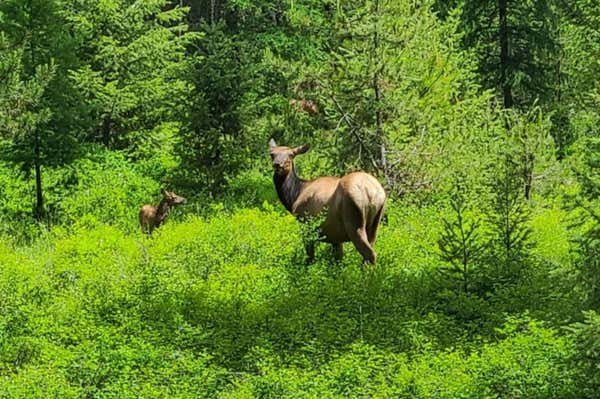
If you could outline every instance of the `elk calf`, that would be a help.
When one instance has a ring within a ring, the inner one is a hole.
[[[186,203],[186,199],[172,192],[162,190],[163,198],[157,206],[147,204],[142,206],[139,212],[139,222],[143,232],[150,234],[156,228],[157,228],[165,222],[168,216],[171,207],[174,206]]]
[[[386,194],[378,180],[369,174],[362,172],[354,172],[341,177],[320,177],[309,181],[301,179],[295,173],[293,161],[295,156],[307,152],[309,147],[305,145],[294,148],[278,146],[272,138],[269,144],[274,172],[274,182],[279,198],[288,211],[301,220],[322,214],[326,217],[320,228],[321,239],[333,245],[335,257],[340,260],[343,255],[343,242],[351,241],[362,256],[365,263],[375,263],[376,257],[373,247],[377,234],[378,227],[385,208]],[[312,261],[314,257],[314,242],[309,242],[306,247],[308,260]]]

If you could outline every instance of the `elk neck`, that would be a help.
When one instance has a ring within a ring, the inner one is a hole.
[[[155,225],[158,226],[164,222],[168,215],[170,210],[170,206],[167,200],[168,199],[163,198],[160,202],[157,207]]]
[[[280,200],[287,210],[292,213],[293,205],[302,191],[306,182],[298,177],[293,166],[291,170],[287,175],[280,175],[275,173],[273,178],[277,193]]]

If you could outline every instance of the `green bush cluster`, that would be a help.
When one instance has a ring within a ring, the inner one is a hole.
[[[363,343],[354,344],[344,353],[334,357],[319,369],[279,368],[268,364],[255,375],[246,376],[223,397],[230,398],[421,398],[562,398],[575,397],[574,374],[565,364],[572,351],[572,343],[568,339],[557,337],[551,329],[544,328],[535,322],[521,320],[518,325],[523,331],[518,334],[512,333],[497,343],[483,345],[479,351],[467,353],[459,349],[442,351],[428,351],[411,357],[379,349],[375,346]],[[513,321],[509,321],[505,328],[514,327]]]
[[[436,252],[441,208],[401,206],[392,202],[376,248],[381,255],[376,267],[362,268],[359,256],[348,243],[344,262],[333,263],[328,245],[318,246],[316,264],[305,267],[300,228],[294,218],[266,203],[260,208],[225,209],[220,205],[208,205],[212,217],[179,214],[150,237],[117,222],[99,220],[54,228],[27,245],[5,236],[0,251],[0,397],[52,397],[138,398],[175,397],[275,398],[288,397],[398,397],[447,398],[511,397],[534,398],[577,397],[578,368],[571,368],[576,351],[575,340],[543,320],[548,307],[541,303],[514,309],[504,303],[505,296],[523,296],[519,285],[491,292],[487,298],[458,295],[436,270],[444,263]],[[540,257],[559,263],[564,255],[546,250],[555,237],[543,230],[547,227],[532,222]],[[568,237],[562,237],[558,245],[568,247]]]
[[[143,203],[157,203],[159,199],[160,183],[151,177],[150,173],[141,166],[135,165],[120,153],[103,150],[94,146],[89,149],[89,154],[74,162],[70,166],[48,169],[44,183],[47,188],[44,195],[49,209],[48,224],[72,227],[75,224],[84,224],[109,223],[128,230],[137,227],[137,212]],[[8,164],[0,164],[0,221],[0,231],[19,238],[33,239],[43,231],[43,225],[36,222],[32,216],[31,199],[35,195],[33,185],[27,180],[27,176]]]

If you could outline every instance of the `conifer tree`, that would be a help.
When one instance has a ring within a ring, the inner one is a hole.
[[[475,103],[484,104],[486,97],[478,97],[472,78],[470,55],[455,49],[458,41],[455,20],[440,22],[431,9],[433,2],[416,3],[408,1],[373,0],[362,3],[340,3],[334,18],[334,28],[327,45],[331,50],[326,64],[320,66],[318,73],[320,85],[320,98],[326,106],[326,114],[335,135],[342,138],[335,159],[341,159],[340,170],[359,168],[375,172],[384,179],[387,187],[397,193],[405,193],[432,186],[431,179],[424,170],[424,165],[431,161],[431,152],[441,151],[450,136],[456,132],[450,130],[464,122],[465,113],[474,114]],[[461,127],[456,130],[465,130],[469,128]]]
[[[487,221],[490,226],[489,235],[490,242],[488,264],[492,266],[490,273],[493,283],[513,283],[523,276],[528,266],[529,251],[531,247],[531,229],[528,224],[530,217],[530,212],[523,194],[523,182],[520,161],[514,150],[508,144],[502,154],[498,154],[497,163],[490,171],[489,181],[491,196],[491,202],[487,215]]]
[[[134,156],[142,156],[165,144],[166,135],[172,139],[172,129],[179,129],[190,88],[186,81],[188,70],[186,58],[186,46],[197,36],[189,32],[185,19],[188,9],[171,4],[170,0],[128,2],[120,0],[97,1],[87,0],[78,0],[68,4],[64,14],[75,36],[83,40],[77,50],[82,65],[69,74],[83,96],[86,105],[84,113],[88,126],[88,136],[93,141],[101,141],[107,148],[124,149]]]
[[[463,33],[463,47],[474,51],[478,59],[479,69],[485,88],[495,89],[500,102],[504,108],[525,107],[539,99],[544,105],[551,101],[556,80],[557,52],[558,47],[557,28],[558,20],[555,0],[547,0],[532,2],[522,2],[507,0],[467,0],[463,2],[455,1],[438,1],[436,7],[442,15],[452,15],[451,10],[459,6],[461,22],[460,29]]]
[[[452,190],[449,195],[451,214],[442,220],[443,224],[443,230],[438,241],[438,246],[443,260],[448,263],[448,267],[440,269],[444,273],[459,280],[463,292],[467,293],[472,290],[476,273],[480,272],[477,268],[482,260],[485,248],[481,234],[481,221],[476,215],[475,208],[470,198],[463,178],[457,177],[454,181]]]
[[[4,150],[5,159],[20,165],[28,175],[32,169],[35,181],[35,199],[34,216],[40,220],[45,214],[42,172],[42,166],[63,163],[71,159],[77,149],[75,137],[77,133],[75,121],[69,112],[74,99],[69,99],[69,84],[64,78],[68,66],[73,62],[70,51],[71,39],[66,33],[58,12],[62,4],[59,0],[34,0],[20,1],[6,0],[0,4],[0,33],[4,34],[3,42],[20,50],[10,54],[6,61],[11,67],[6,76],[5,101],[13,104],[14,110],[10,113],[13,124],[7,137]],[[20,96],[24,96],[24,101],[20,102]]]

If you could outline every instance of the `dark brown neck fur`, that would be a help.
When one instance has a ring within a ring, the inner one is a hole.
[[[155,226],[156,227],[160,226],[166,219],[168,216],[170,210],[170,206],[167,200],[168,199],[163,198],[157,207],[156,215]]]
[[[276,173],[274,174],[273,178],[277,193],[280,200],[287,210],[291,213],[293,205],[302,191],[306,181],[301,179],[296,175],[295,170],[292,165],[292,170],[286,175],[280,175]]]

